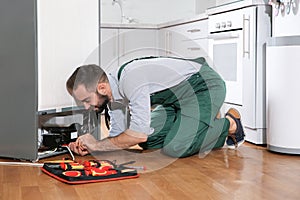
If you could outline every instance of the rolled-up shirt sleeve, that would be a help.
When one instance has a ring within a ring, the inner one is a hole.
[[[109,137],[113,137],[117,136],[123,132],[128,128],[133,131],[149,135],[154,131],[150,128],[151,118],[151,112],[150,107],[151,109],[150,96],[148,86],[142,86],[135,89],[130,98],[128,104],[124,103],[125,104],[116,103],[118,102],[113,102],[110,106],[109,114],[110,116],[110,124],[111,124],[109,132]]]
[[[112,137],[113,137],[117,136],[123,132],[127,129],[127,112],[126,107],[124,104],[116,103],[118,102],[115,102],[111,103],[109,112],[110,118],[110,125],[109,136]]]

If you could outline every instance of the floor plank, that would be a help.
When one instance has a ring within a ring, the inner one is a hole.
[[[50,200],[58,199],[71,200],[82,199],[86,200],[91,199],[120,199],[124,200],[141,199],[145,200],[160,199],[205,199],[224,200],[241,199],[245,200],[249,199],[281,199],[300,199],[300,193],[299,187],[300,183],[300,157],[295,155],[289,155],[270,152],[266,148],[246,143],[236,151],[230,150],[224,148],[212,151],[206,155],[196,155],[188,158],[176,159],[170,158],[161,154],[160,151],[122,151],[102,153],[83,157],[76,156],[76,160],[103,159],[115,160],[119,163],[126,162],[132,160],[138,161],[133,165],[148,167],[146,171],[140,171],[140,177],[135,179],[76,185],[71,185],[65,184],[43,173],[38,167],[18,166],[8,166],[0,165],[0,200],[33,199],[41,199]],[[60,156],[44,159],[39,162],[54,160],[69,156],[67,154]],[[9,162],[14,160],[1,158],[0,161],[5,161]]]

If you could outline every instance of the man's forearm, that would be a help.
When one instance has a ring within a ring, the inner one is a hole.
[[[137,135],[128,134],[128,131],[127,131],[115,137],[110,137],[96,142],[95,148],[90,150],[95,151],[111,151],[123,149],[126,149],[139,143],[144,142],[147,140],[147,136],[143,134],[141,137],[141,135],[135,136]]]
[[[115,145],[113,141],[115,139],[113,138],[105,138],[105,139],[98,141],[97,142],[95,147],[93,147],[95,148],[90,150],[93,151],[113,151],[115,150],[126,149],[123,147]]]

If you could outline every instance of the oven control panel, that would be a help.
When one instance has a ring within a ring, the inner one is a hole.
[[[234,30],[242,29],[243,25],[243,9],[239,9],[241,10],[236,10],[223,13],[221,13],[209,16],[208,25],[208,27],[209,33],[220,32]]]

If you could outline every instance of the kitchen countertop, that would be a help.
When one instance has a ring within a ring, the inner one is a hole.
[[[208,15],[206,13],[202,13],[189,18],[181,19],[163,23],[159,24],[154,24],[136,23],[101,23],[100,27],[103,28],[119,28],[138,29],[158,29],[165,28],[177,25],[184,24],[190,22],[198,21],[208,19]]]

